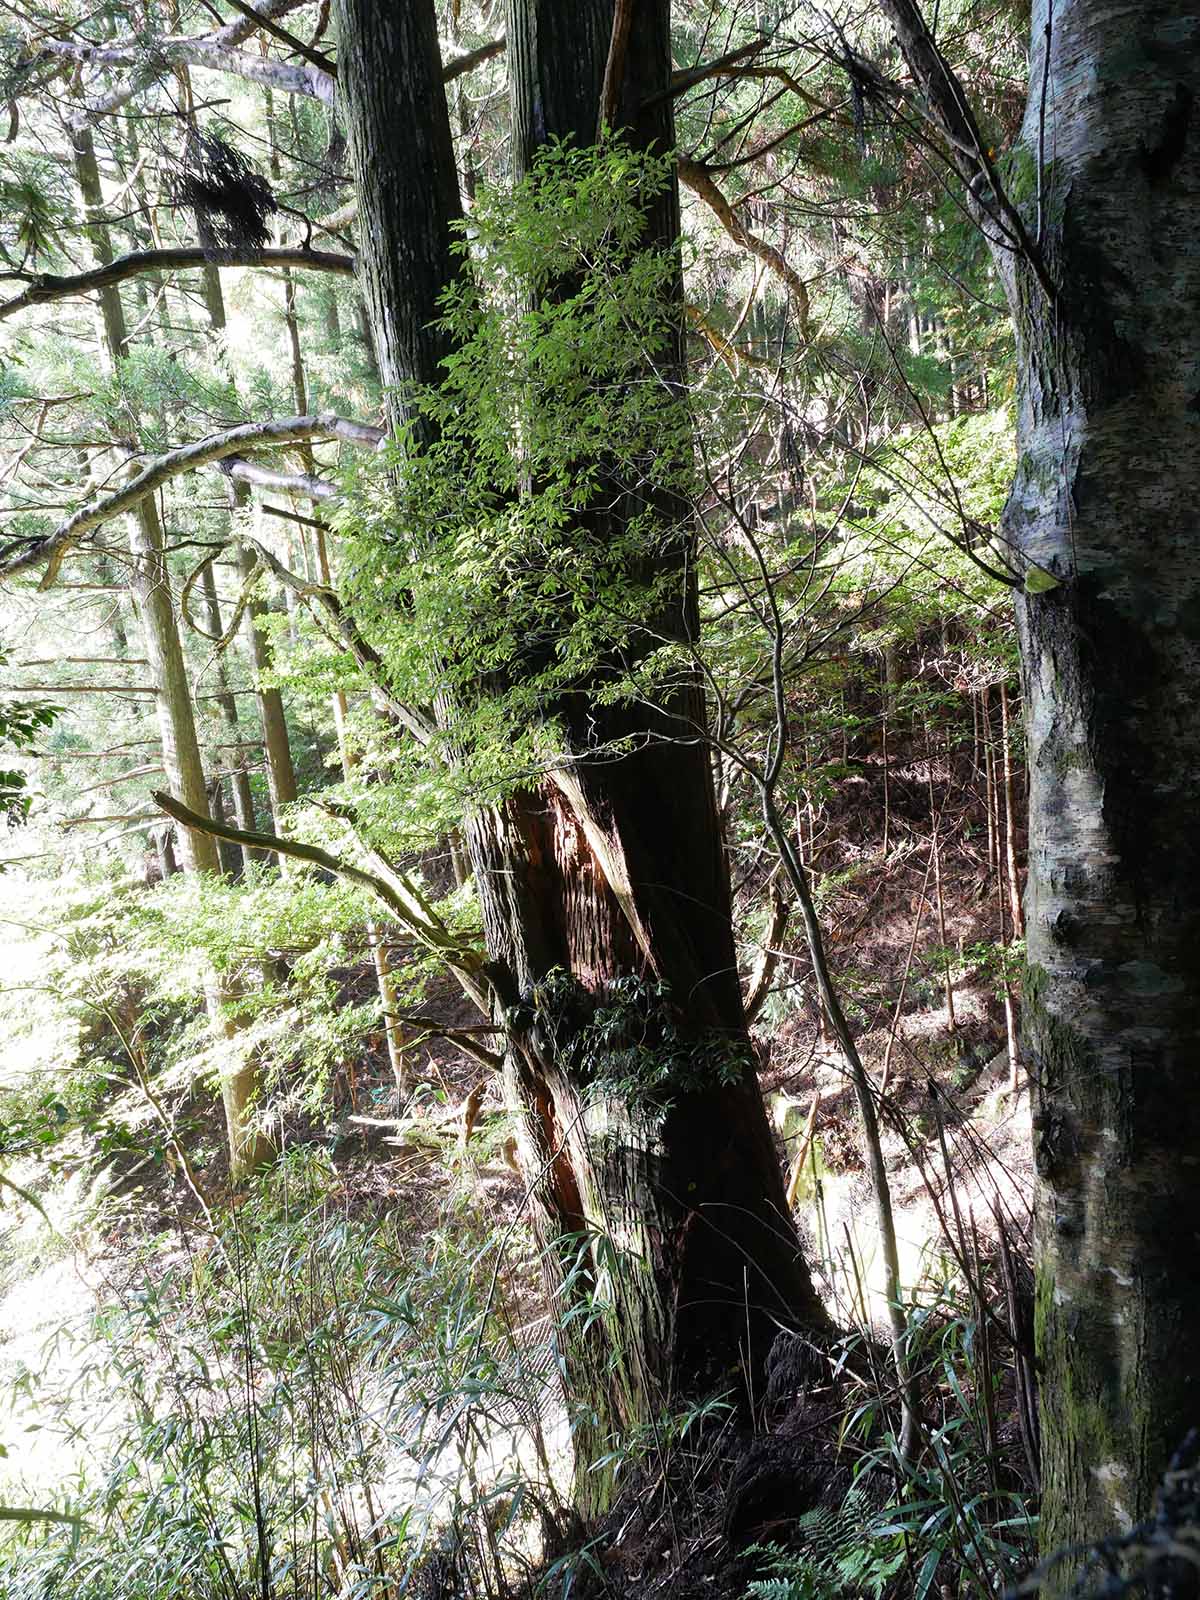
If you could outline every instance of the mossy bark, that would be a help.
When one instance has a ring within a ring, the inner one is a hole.
[[[1048,158],[1024,209],[1056,291],[1052,301],[1024,264],[1012,276],[1020,352],[1019,468],[1004,523],[1024,567],[1042,569],[1018,599],[1031,789],[1024,1044],[1035,1092],[1039,1345],[1043,1425],[1043,1542],[1046,1550],[1120,1531],[1146,1514],[1170,1454],[1200,1417],[1200,844],[1195,812],[1200,763],[1200,330],[1194,311],[1200,300],[1200,23],[1183,1],[1124,7],[1088,0],[1037,0],[1025,149]]]

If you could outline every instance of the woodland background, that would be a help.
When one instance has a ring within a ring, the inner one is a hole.
[[[1058,581],[1016,557],[1000,520],[1014,474],[1018,355],[986,224],[885,8],[675,0],[665,83],[640,104],[672,108],[673,140],[625,136],[606,72],[595,138],[551,137],[526,161],[508,87],[523,6],[439,0],[435,16],[469,269],[440,288],[441,384],[397,383],[385,268],[419,274],[353,181],[368,121],[334,95],[374,96],[396,173],[420,143],[397,82],[344,54],[370,5],[5,5],[0,23],[0,487],[1,801],[11,826],[0,841],[0,1372],[10,1406],[0,1434],[3,1593],[13,1596],[756,1595],[766,1600],[1001,1592],[1035,1565],[1041,1462],[1034,1339],[1031,1092],[1019,1029],[1028,784],[1012,592]],[[650,960],[616,959],[576,916],[574,952],[500,1003],[494,908],[481,905],[471,826],[583,761],[618,774],[641,757],[635,719],[695,693],[705,711],[667,736],[662,794],[710,768],[748,1033],[703,1027]],[[619,1232],[604,1194],[578,1233],[537,1211],[561,1152],[534,1147],[511,1080],[526,1035],[632,1157],[619,1182],[599,1157],[591,1180],[635,1213],[645,1198],[639,1160],[693,1105],[716,1144],[763,1091],[773,1171],[816,1298],[735,1310],[709,1371],[627,1286],[675,1227],[649,1208]],[[1030,92],[1028,9],[955,0],[925,19],[983,138],[976,155],[1042,240],[1042,188],[1019,136]],[[597,66],[623,68],[608,3]]]

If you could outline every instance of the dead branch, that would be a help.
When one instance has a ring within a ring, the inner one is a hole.
[[[274,37],[314,66],[334,77],[336,76],[336,63],[329,57],[318,51],[271,19],[267,12],[269,8],[260,11],[243,0],[228,0],[229,4],[244,17],[253,23],[256,28],[260,28]]]
[[[478,47],[444,64],[443,69],[443,81],[449,82],[504,52],[506,48],[506,40],[503,36],[496,40]]]
[[[746,1021],[749,1026],[757,1017],[768,996],[779,961],[779,949],[790,915],[790,902],[783,892],[781,883],[782,867],[778,864],[771,875],[768,886],[771,905],[771,913],[744,1003]]]
[[[236,456],[225,458],[221,465],[221,470],[237,480],[259,487],[280,489],[285,492],[297,494],[316,501],[323,501],[334,498],[338,492],[335,485],[311,474],[300,472],[291,473],[274,470]]]
[[[67,552],[98,527],[129,510],[179,474],[210,465],[249,447],[279,446],[321,438],[337,438],[359,446],[377,448],[385,436],[380,429],[338,417],[331,412],[240,425],[169,451],[136,474],[124,487],[76,513],[52,533],[0,562],[0,577],[48,563],[41,587],[50,587]]]
[[[678,69],[672,72],[668,93],[677,96],[697,84],[713,77],[729,75],[730,69],[763,51],[767,46],[768,40],[761,38],[726,53],[710,62],[698,64],[690,68]],[[655,97],[665,99],[665,94]]]
[[[748,230],[732,206],[713,181],[710,170],[702,164],[681,157],[678,162],[678,178],[703,200],[713,211],[731,238],[762,261],[786,286],[793,298],[801,331],[807,331],[809,313],[809,297],[806,283],[786,260],[780,251]]]
[[[0,321],[30,307],[96,291],[146,273],[198,269],[210,263],[202,248],[196,246],[134,251],[118,257],[108,264],[73,275],[11,271],[0,274],[1,279],[29,279],[27,286],[18,296],[0,304]],[[282,267],[329,272],[344,276],[353,276],[356,261],[349,255],[294,246],[247,251],[222,260],[221,265],[252,267]]]
[[[491,1014],[491,983],[478,952],[462,943],[431,911],[426,901],[394,870],[384,874],[366,870],[322,848],[271,833],[244,829],[200,815],[163,791],[154,791],[151,797],[159,809],[184,826],[217,839],[298,859],[366,888],[376,895],[413,937],[426,948],[442,957],[464,990],[486,1016]]]

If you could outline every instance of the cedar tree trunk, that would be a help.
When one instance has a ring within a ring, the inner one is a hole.
[[[780,1325],[827,1326],[798,1247],[750,1056],[736,969],[728,883],[705,743],[703,696],[691,687],[659,707],[611,710],[581,694],[562,708],[572,757],[561,774],[470,817],[465,827],[482,908],[497,1018],[508,1035],[506,1079],[523,1134],[519,1147],[539,1204],[548,1288],[558,1304],[560,1345],[575,1424],[578,1492],[584,1511],[599,1510],[610,1491],[607,1474],[588,1470],[620,1432],[707,1390],[757,1391],[767,1351]],[[392,421],[405,421],[404,387],[437,381],[446,337],[432,326],[437,295],[458,270],[448,249],[459,197],[431,0],[395,9],[381,0],[339,0],[339,88],[351,138],[360,202],[360,272],[385,383],[396,397]],[[508,32],[518,173],[548,136],[573,133],[579,146],[594,142],[613,19],[613,0],[584,0],[569,8],[523,0],[510,6]],[[596,1009],[618,1010],[628,996],[628,1028],[656,1033],[666,1021],[681,1065],[664,1103],[603,1091],[583,1046],[596,1038]],[[633,23],[615,124],[631,128],[633,144],[672,147],[666,2],[648,0]],[[696,630],[690,534],[672,546],[676,584],[670,626],[685,640]],[[680,227],[674,184],[647,216],[646,243],[675,248]],[[597,518],[630,516],[635,498],[608,483]],[[734,1081],[723,1083],[703,1064],[716,1053],[742,1061]],[[589,759],[588,749],[626,736],[635,753]],[[658,376],[679,383],[683,356],[678,348]],[[662,985],[668,1001],[647,1000]]]

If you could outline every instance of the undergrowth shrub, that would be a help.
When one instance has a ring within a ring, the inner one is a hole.
[[[282,1161],[243,1206],[177,1237],[149,1237],[129,1256],[85,1327],[71,1330],[79,1359],[20,1374],[13,1384],[32,1401],[36,1426],[72,1449],[78,1464],[47,1508],[78,1523],[15,1527],[0,1555],[1,1590],[9,1600],[245,1600],[392,1595],[426,1563],[452,1564],[457,1593],[491,1593],[500,1576],[534,1560],[561,1513],[543,1419],[555,1381],[547,1330],[520,1331],[497,1239],[455,1210],[424,1245],[401,1215],[363,1216],[348,1212],[327,1158],[305,1149]],[[46,1493],[10,1480],[2,1498],[31,1504]]]
[[[847,1371],[860,1366],[864,1375],[840,1422],[841,1449],[853,1459],[853,1481],[840,1503],[819,1505],[797,1517],[787,1548],[769,1544],[758,1547],[763,1572],[747,1587],[748,1600],[847,1600],[851,1597],[926,1599],[929,1595],[998,1596],[1015,1583],[1035,1558],[1037,1524],[1034,1493],[1025,1473],[1011,1416],[1010,1376],[1000,1311],[989,1298],[988,1267],[975,1252],[967,1260],[974,1287],[964,1287],[959,1271],[946,1269],[908,1314],[908,1357],[922,1398],[924,1428],[921,1446],[911,1460],[905,1459],[889,1415],[895,1403],[862,1338],[853,1335],[846,1343]]]

